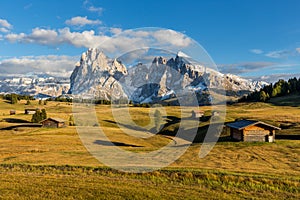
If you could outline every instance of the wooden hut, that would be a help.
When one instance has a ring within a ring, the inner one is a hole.
[[[16,113],[16,111],[14,110],[10,110],[10,115],[15,115]]]
[[[40,110],[37,108],[26,108],[25,110],[25,114],[35,114],[37,110]]]
[[[240,120],[235,122],[227,124],[226,125],[229,129],[231,137],[235,140],[239,141],[256,142],[274,142],[275,140],[275,130],[279,130],[281,129],[277,127],[260,121],[252,120]]]
[[[199,118],[203,116],[204,115],[204,111],[194,110],[192,112],[192,118]]]
[[[42,125],[42,127],[55,128],[60,128],[65,126],[65,121],[64,119],[56,118],[48,118],[40,122]]]

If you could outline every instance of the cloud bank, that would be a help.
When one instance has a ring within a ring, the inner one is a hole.
[[[0,19],[0,32],[6,33],[10,32],[10,31],[13,27],[8,21],[4,19]]]
[[[16,58],[11,58],[5,59],[0,62],[0,74],[5,75],[13,74],[17,74],[38,73],[45,73],[58,76],[65,77],[69,77],[72,70],[74,69],[75,65],[79,58],[79,56],[67,56],[47,55],[45,56],[27,56]]]
[[[70,19],[65,21],[65,24],[71,26],[77,26],[82,27],[88,25],[99,25],[103,23],[99,20],[91,20],[86,17],[88,16],[83,17],[79,16],[75,16],[77,17],[74,17]]]

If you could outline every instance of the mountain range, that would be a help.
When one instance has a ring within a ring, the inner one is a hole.
[[[42,95],[43,96],[49,96],[54,97],[59,96],[68,92],[70,85],[69,78],[62,77],[58,77],[50,76],[46,74],[29,74],[25,75],[17,75],[6,77],[0,77],[0,93],[4,94],[9,93],[14,93],[27,95],[34,96]]]
[[[210,93],[214,92],[224,96],[220,89],[226,89],[226,96],[241,96],[252,91],[259,90],[269,83],[258,81],[253,81],[242,78],[232,74],[224,74],[200,64],[196,64],[190,60],[188,56],[181,52],[173,57],[154,56],[149,63],[145,63],[139,62],[126,66],[122,60],[118,58],[109,58],[100,50],[96,48],[91,48],[84,52],[72,73],[70,79],[58,77],[35,75],[31,76],[13,77],[0,77],[0,93],[15,93],[33,95],[49,95],[53,97],[68,93],[74,95],[79,95],[88,98],[92,97],[94,98],[108,100],[125,98],[137,103],[152,103],[166,101],[172,99],[182,91],[192,91],[196,93],[199,102],[205,104],[211,101]]]
[[[259,89],[268,84],[264,82],[247,80],[231,74],[223,74],[217,71],[191,61],[188,56],[180,52],[175,57],[167,58],[160,56],[153,57],[151,64],[138,62],[129,66],[125,66],[121,60],[108,58],[103,52],[98,49],[93,48],[82,54],[80,61],[76,66],[70,78],[70,88],[69,93],[74,95],[91,96],[98,99],[103,99],[107,100],[125,98],[131,100],[136,103],[152,103],[164,101],[172,98],[182,91],[187,90],[195,92],[199,102],[205,104],[211,101],[209,93],[215,92],[225,96],[219,91],[223,88],[228,95],[232,95],[239,96]]]

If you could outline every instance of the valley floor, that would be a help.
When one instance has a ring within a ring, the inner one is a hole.
[[[25,106],[23,102],[13,105],[0,101],[0,138],[0,199],[131,199],[177,199],[181,198],[188,199],[300,199],[300,140],[289,139],[289,135],[300,136],[300,107],[282,106],[261,103],[239,104],[227,107],[226,121],[232,121],[238,118],[253,118],[280,126],[290,127],[277,133],[281,135],[285,135],[287,139],[279,139],[274,143],[251,143],[233,142],[226,139],[228,135],[222,135],[220,140],[205,158],[199,158],[201,143],[195,143],[191,145],[184,155],[168,167],[154,172],[139,174],[119,172],[115,170],[107,168],[92,156],[83,145],[74,126],[59,129],[41,128],[14,128],[10,130],[5,130],[10,126],[17,125],[21,120],[30,122],[31,116],[23,114]],[[148,138],[137,138],[125,135],[114,121],[110,106],[96,106],[96,111],[100,126],[110,139],[122,149],[135,152],[146,152],[155,150],[171,142],[170,138],[158,134]],[[67,121],[72,113],[72,107],[69,103],[53,102],[41,106],[36,102],[32,102],[33,106],[45,108],[49,117],[60,117]],[[149,109],[131,107],[130,112],[134,122],[148,130],[153,126],[149,115]],[[165,107],[167,115],[175,119],[180,117],[180,110],[176,107]],[[175,120],[173,124],[165,127],[166,131],[173,130],[178,122]],[[201,107],[206,113],[210,112],[210,107]],[[11,109],[16,110],[16,115],[8,115]],[[200,129],[208,124],[199,123]],[[191,114],[183,111],[186,118]],[[166,117],[162,123],[166,123]]]

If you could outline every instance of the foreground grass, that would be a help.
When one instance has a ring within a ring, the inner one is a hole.
[[[194,143],[183,156],[166,169],[144,174],[132,174],[119,172],[105,167],[87,152],[80,140],[75,126],[59,129],[35,128],[21,128],[10,130],[0,130],[0,198],[5,199],[141,199],[253,199],[299,199],[300,155],[300,140],[278,140],[274,143],[246,143],[221,140],[205,158],[200,159],[199,154],[201,143]],[[129,108],[134,122],[144,129],[136,130],[137,135],[145,132],[152,137],[146,138],[133,137],[124,133],[115,122],[109,106],[97,106],[96,108],[99,124],[111,141],[116,143],[122,149],[139,153],[155,150],[173,141],[163,136],[151,134],[148,130],[153,125],[149,114],[151,110],[147,108]],[[286,124],[297,124],[291,129],[285,129],[280,133],[298,135],[299,131],[300,116],[299,107],[279,106],[262,103],[251,103],[249,104],[239,104],[227,107],[227,114],[226,121],[232,121],[238,118],[252,118],[262,120],[275,125]],[[25,101],[13,106],[0,100],[0,128],[15,125],[4,120],[8,118],[27,120],[31,120],[31,115],[24,115]],[[49,117],[60,117],[67,121],[72,113],[72,107],[66,103],[49,102],[45,105],[40,105],[36,102],[32,102],[34,107],[46,108]],[[164,107],[166,114],[176,119],[180,117],[181,110],[177,107]],[[16,109],[17,115],[12,116],[8,115],[10,109]],[[192,113],[182,110],[183,117],[189,117]],[[173,124],[165,129],[176,129],[177,124]],[[209,112],[211,107],[201,107],[204,111]],[[207,123],[200,123],[200,129],[207,125]],[[163,118],[162,124],[167,122],[168,118]],[[124,126],[127,131],[132,128]]]
[[[108,199],[189,199],[259,199],[263,198],[280,199],[296,199],[300,197],[300,189],[299,178],[289,178],[277,176],[271,176],[267,174],[231,173],[214,170],[193,170],[172,168],[143,174],[122,173],[108,168],[79,167],[73,166],[43,166],[21,165],[12,164],[6,165],[1,164],[0,167],[1,172],[0,181],[0,198],[7,199]]]

